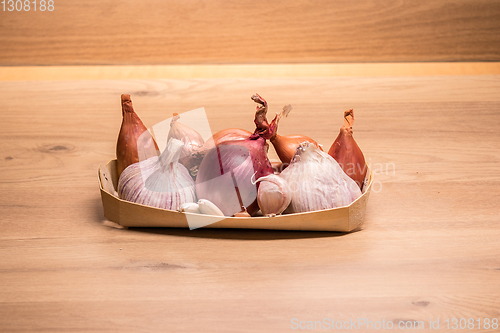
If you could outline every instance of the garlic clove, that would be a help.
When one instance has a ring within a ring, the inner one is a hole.
[[[211,201],[204,199],[200,199],[198,202],[199,209],[202,214],[209,215],[220,216],[224,216],[223,212],[213,203]]]
[[[291,201],[291,190],[286,180],[278,175],[272,174],[257,180],[260,184],[258,190],[257,201],[263,215],[268,216],[281,214],[289,205]]]
[[[201,214],[199,207],[200,206],[196,203],[185,203],[180,206],[179,211],[180,212],[194,213]]]

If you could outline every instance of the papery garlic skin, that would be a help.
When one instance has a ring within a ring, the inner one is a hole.
[[[178,210],[183,203],[196,201],[195,184],[188,171],[182,164],[178,163],[180,153],[184,145],[180,140],[170,139],[165,150],[159,157],[152,157],[146,160],[135,163],[127,167],[122,173],[119,179],[118,188],[118,195],[121,199],[153,207],[172,210]]]
[[[180,116],[176,113],[174,113],[170,126],[170,130],[167,139],[167,143],[171,138],[180,140],[185,144],[180,155],[179,162],[185,166],[189,171],[192,177],[196,178],[199,166],[204,156],[203,149],[204,143],[205,143],[201,135],[195,130],[179,122]]]
[[[262,177],[256,181],[260,183],[258,190],[257,201],[260,209],[263,215],[268,216],[281,214],[289,205],[292,198],[292,192],[286,180],[278,175],[272,174],[265,177]]]
[[[347,206],[361,196],[361,192],[357,184],[344,172],[336,161],[329,155],[308,142],[304,142],[299,147],[291,163],[280,175],[287,181],[292,193],[291,202],[285,213],[296,213],[314,211],[335,208]]]
[[[170,130],[167,138],[167,142],[171,139],[177,139],[183,142],[184,146],[181,153],[180,158],[181,159],[191,154],[193,150],[198,150],[204,145],[204,141],[201,135],[195,130],[179,122],[180,115],[174,112],[171,122],[170,126]]]

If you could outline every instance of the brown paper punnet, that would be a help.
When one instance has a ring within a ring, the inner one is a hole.
[[[189,228],[186,214],[190,214],[190,220],[197,218],[207,228],[235,228],[260,229],[326,231],[349,232],[361,226],[365,218],[366,205],[373,181],[372,171],[368,170],[362,195],[350,205],[345,207],[303,213],[280,215],[272,217],[226,217],[222,220],[217,216],[186,213],[151,207],[122,200],[117,197],[116,191],[118,180],[116,169],[116,160],[112,160],[105,165],[101,165],[99,172],[99,183],[105,218],[126,227],[176,227]]]

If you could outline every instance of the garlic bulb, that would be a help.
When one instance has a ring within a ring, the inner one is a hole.
[[[292,192],[291,204],[285,212],[296,213],[328,209],[346,206],[350,204],[360,196],[361,192],[357,184],[344,172],[336,161],[329,155],[308,142],[304,142],[298,147],[290,165],[280,174],[288,183]]]
[[[261,211],[265,216],[276,215],[280,214],[287,208],[291,201],[291,191],[286,180],[278,175],[272,174],[267,176],[259,178],[256,182],[260,182],[257,195],[257,201]]]
[[[121,199],[149,206],[172,210],[178,210],[183,203],[196,201],[195,184],[188,171],[182,164],[178,163],[179,157],[184,144],[180,140],[170,139],[167,144],[167,147],[159,157],[152,157],[146,160],[135,163],[127,167],[122,173],[119,179],[118,188],[118,194]]]
[[[197,174],[199,166],[204,156],[203,149],[204,141],[201,135],[195,130],[179,122],[180,116],[176,113],[174,113],[170,126],[170,130],[167,138],[167,142],[171,139],[176,139],[180,140],[185,144],[180,155],[179,162],[185,166],[189,171],[192,177],[195,178]]]

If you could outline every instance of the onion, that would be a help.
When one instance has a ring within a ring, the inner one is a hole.
[[[265,150],[265,140],[259,136],[255,137],[252,136],[244,140],[228,141],[222,143],[215,148],[209,151],[200,165],[196,182],[196,189],[198,198],[209,200],[219,207],[226,216],[231,216],[246,209],[251,216],[258,211],[258,206],[256,202],[258,184],[252,184],[252,178],[258,178],[273,173],[272,167],[267,157]]]
[[[256,131],[244,139],[220,142],[206,154],[199,168],[196,184],[197,195],[199,199],[207,199],[213,203],[227,216],[232,216],[246,210],[251,216],[258,212],[257,195],[258,184],[253,183],[251,179],[257,179],[273,173],[272,167],[266,153],[266,140],[268,134],[266,130],[269,126],[266,118],[267,104],[259,95],[255,95],[251,98],[259,104],[255,115]]]
[[[204,149],[209,150],[213,148],[217,145],[227,141],[243,140],[249,137],[252,133],[248,131],[243,129],[234,128],[225,129],[220,131],[216,133],[209,139],[205,142]]]
[[[134,110],[129,94],[121,94],[122,112],[122,122],[116,145],[117,167],[118,178],[126,167],[130,165],[154,156],[159,156],[159,149],[152,136]]]
[[[354,121],[353,108],[344,112],[344,125],[341,129],[336,139],[330,148],[328,154],[334,158],[339,164],[343,171],[362,188],[367,170],[364,155],[354,139],[352,127]]]

